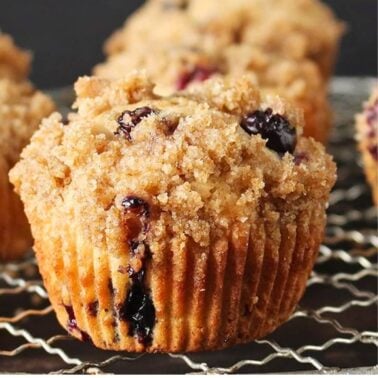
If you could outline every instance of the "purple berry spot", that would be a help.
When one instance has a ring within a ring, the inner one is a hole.
[[[120,135],[124,136],[127,140],[131,141],[131,133],[132,129],[136,127],[142,120],[152,114],[154,114],[157,112],[155,110],[148,107],[143,107],[135,109],[134,111],[125,111],[119,116],[117,121],[119,125],[114,135]]]
[[[300,152],[302,153],[299,153],[295,154],[294,159],[294,163],[298,166],[302,164],[303,162],[308,161],[308,157],[306,153]]]
[[[96,317],[98,313],[98,308],[99,304],[98,301],[93,301],[87,305],[87,309],[89,314],[94,317]]]
[[[74,314],[73,307],[71,306],[65,306],[66,311],[69,318],[68,323],[68,330],[71,332],[77,328],[77,324],[75,315]]]
[[[374,145],[369,148],[369,151],[371,155],[375,161],[378,161],[378,145]]]
[[[378,122],[378,100],[376,101],[375,101],[374,105],[371,106],[367,108],[365,112],[366,116],[367,123],[370,125],[372,125]]]
[[[122,205],[125,211],[125,223],[128,227],[131,236],[128,242],[130,249],[130,261],[135,262],[126,267],[122,267],[122,273],[128,273],[131,282],[131,286],[127,294],[126,301],[122,304],[118,305],[118,313],[121,320],[128,322],[129,326],[130,334],[136,337],[140,343],[149,344],[152,342],[152,334],[155,323],[155,308],[145,283],[146,266],[146,262],[151,256],[149,247],[146,240],[146,235],[149,229],[149,221],[151,213],[149,204],[144,200],[135,196],[128,196],[123,200]],[[132,218],[137,218],[137,228]]]
[[[244,116],[240,124],[243,129],[250,135],[260,135],[263,139],[267,140],[266,146],[281,155],[287,153],[285,152],[293,153],[295,149],[297,140],[296,131],[294,127],[292,127],[286,118],[279,114],[274,114],[271,108],[266,109],[268,110],[262,111],[259,110],[248,114]]]
[[[190,83],[195,82],[201,82],[205,81],[211,77],[213,75],[218,72],[218,70],[212,67],[201,66],[197,66],[191,71],[185,72],[181,75],[177,81],[177,82],[176,86],[178,90],[183,90],[187,88]]]
[[[88,342],[92,343],[92,341],[89,335],[78,327],[76,318],[72,306],[64,306],[66,311],[69,318],[67,326],[69,332],[72,333],[76,331],[80,333],[81,339],[84,342]]]

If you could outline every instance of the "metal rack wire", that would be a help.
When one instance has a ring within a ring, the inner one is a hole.
[[[378,255],[377,212],[372,206],[370,191],[365,182],[354,143],[353,114],[360,109],[362,101],[368,96],[371,80],[347,79],[335,79],[332,88],[332,99],[336,113],[337,126],[330,148],[339,166],[339,180],[330,200],[329,217],[325,241],[321,248],[316,267],[308,283],[308,289],[300,305],[287,323],[266,339],[218,352],[183,355],[146,355],[118,354],[97,350],[70,337],[58,325],[39,277],[35,260],[32,255],[19,264],[0,265],[0,372],[21,372],[98,373],[102,372],[125,373],[229,373],[306,372],[319,373],[329,372],[378,373],[377,295]],[[56,92],[59,101],[64,103],[65,92]]]

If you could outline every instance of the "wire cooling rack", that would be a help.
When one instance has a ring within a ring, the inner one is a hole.
[[[336,113],[335,118],[337,124],[330,148],[339,166],[339,179],[330,201],[328,227],[315,269],[308,283],[306,294],[290,320],[266,339],[218,352],[178,355],[118,354],[98,350],[67,335],[57,322],[40,279],[34,257],[30,256],[19,264],[0,265],[0,372],[119,373],[220,373],[327,372],[378,373],[377,295],[378,255],[377,212],[372,206],[370,191],[365,182],[355,147],[353,124],[354,113],[361,110],[361,104],[367,97],[373,81],[358,79],[340,79],[335,80],[332,87],[332,99]],[[68,101],[65,91],[54,91],[54,95],[62,105]]]

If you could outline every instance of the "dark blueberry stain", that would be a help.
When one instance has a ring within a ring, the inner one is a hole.
[[[128,196],[122,201],[122,205],[124,209],[128,212],[132,212],[145,217],[149,217],[150,213],[150,208],[148,203],[142,199],[138,197],[134,196]]]
[[[260,135],[263,139],[267,140],[267,147],[281,155],[287,153],[285,152],[293,153],[295,149],[297,140],[296,131],[294,127],[292,127],[286,118],[279,114],[274,114],[271,108],[266,109],[268,110],[262,111],[259,110],[248,114],[243,118],[240,124],[243,129],[250,135]]]
[[[137,259],[141,262],[141,266],[140,270],[136,271],[130,266],[122,267],[122,273],[127,273],[131,284],[126,297],[125,302],[117,306],[119,318],[129,324],[129,331],[131,335],[137,338],[138,342],[148,345],[152,342],[152,336],[155,323],[155,308],[145,283],[146,267],[147,260],[151,258],[150,248],[146,241],[146,234],[149,229],[149,220],[151,213],[149,204],[144,200],[135,196],[128,196],[123,200],[122,205],[126,215],[136,217],[143,227],[138,227],[138,232],[128,243],[130,247],[130,257]]]
[[[187,88],[190,83],[197,82],[201,82],[205,81],[211,77],[213,75],[219,71],[213,67],[200,66],[196,66],[193,70],[185,72],[184,71],[178,79],[176,84],[177,90],[183,90]]]
[[[138,236],[136,239],[132,239],[128,242],[132,250],[135,251],[139,247],[140,241],[140,234],[147,234],[149,227],[150,207],[148,203],[142,199],[138,197],[134,196],[127,196],[122,202],[122,207],[124,208],[125,214],[135,215],[137,219],[141,224],[143,230],[138,232]]]
[[[375,161],[378,161],[378,145],[374,145],[374,146],[369,147],[369,151],[371,155]]]
[[[303,162],[308,161],[308,157],[306,153],[297,153],[296,155],[295,153],[294,159],[295,165],[299,166],[299,164],[300,166]]]
[[[93,343],[92,340],[88,334],[80,329],[77,324],[77,321],[72,306],[68,306],[64,305],[65,309],[69,318],[67,326],[69,332],[72,333],[75,331],[77,331],[80,333],[81,339],[84,343],[85,342]]]
[[[111,279],[109,277],[108,284],[108,288],[110,292],[111,296],[114,296],[114,287]]]
[[[114,135],[123,136],[128,140],[131,141],[131,133],[132,129],[136,127],[142,120],[152,114],[156,113],[156,110],[148,107],[141,107],[131,111],[125,111],[119,116],[117,121],[119,125]]]
[[[152,340],[152,335],[155,322],[155,308],[150,296],[145,287],[144,282],[144,269],[140,273],[130,272],[132,283],[127,295],[125,303],[119,308],[119,315],[121,319],[128,322],[130,326],[130,335],[137,337],[138,341],[143,344],[150,344]]]
[[[141,243],[139,240],[133,240],[129,241],[129,246],[133,256],[134,255],[135,255]]]
[[[138,272],[137,272],[129,265],[127,268],[127,273],[132,281],[133,283],[137,282],[141,285],[144,281],[145,271],[143,268]]]
[[[98,301],[93,301],[87,305],[87,309],[89,314],[94,317],[96,317],[98,313],[98,309],[99,305]]]

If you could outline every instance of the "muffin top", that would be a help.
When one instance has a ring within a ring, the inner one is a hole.
[[[26,79],[29,73],[30,69],[31,58],[31,54],[27,52],[22,50],[15,45],[11,37],[7,35],[0,33],[0,79],[4,78],[8,78],[17,81]]]
[[[107,42],[105,48],[106,53],[110,55],[126,50],[144,49],[147,42],[149,46],[166,45],[201,46],[210,51],[218,50],[228,45],[244,43],[259,47],[298,59],[308,57],[315,60],[326,51],[334,48],[344,30],[343,24],[337,21],[329,8],[317,0],[224,0],[221,7],[218,0],[150,0],[125,23],[124,27],[114,34]],[[150,27],[155,22],[159,22],[158,27]]]
[[[42,93],[35,90],[31,84],[27,82],[17,83],[8,79],[0,79],[0,156],[5,159],[9,168],[13,166],[18,159],[22,149],[29,141],[32,134],[37,128],[43,117],[49,116],[54,111],[54,105],[50,99]]]
[[[365,103],[364,108],[364,112],[357,116],[358,133],[358,138],[361,144],[370,154],[374,161],[378,162],[378,86],[373,89],[373,90],[368,102]]]
[[[53,207],[69,218],[73,213],[79,214],[93,240],[98,237],[99,223],[107,225],[117,235],[125,209],[125,201],[142,201],[155,223],[154,232],[158,234],[159,226],[166,214],[170,214],[175,232],[204,246],[209,245],[210,229],[227,229],[232,222],[248,222],[253,218],[261,202],[266,201],[277,207],[304,206],[302,199],[325,200],[335,180],[335,165],[322,146],[311,139],[302,138],[302,115],[278,97],[260,94],[249,75],[236,80],[215,78],[189,91],[168,97],[160,97],[154,94],[154,86],[144,74],[132,73],[126,78],[116,81],[86,77],[79,79],[75,86],[77,97],[76,105],[77,112],[70,115],[68,124],[63,124],[61,115],[55,114],[45,120],[22,155],[22,159],[11,172],[11,180],[22,197],[28,212],[39,218]]]
[[[253,78],[260,89],[278,94],[298,103],[317,104],[326,109],[326,86],[317,65],[309,59],[296,60],[279,56],[245,44],[234,44],[212,53],[201,49],[200,45],[195,48],[176,46],[165,47],[161,46],[153,46],[147,50],[138,49],[134,51],[126,51],[110,56],[107,62],[97,66],[94,71],[96,75],[108,78],[119,78],[136,69],[143,67],[157,84],[156,91],[160,94],[170,94],[176,91],[185,89],[193,84],[204,81],[214,76],[221,75],[241,75],[247,71]],[[320,122],[319,127],[324,127]]]

